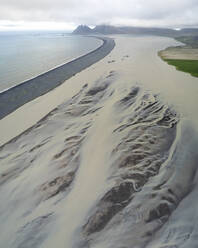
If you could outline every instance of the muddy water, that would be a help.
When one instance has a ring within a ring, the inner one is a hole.
[[[17,248],[38,247],[81,248],[79,247],[107,248],[174,247],[195,247],[198,242],[197,213],[197,164],[198,158],[197,147],[198,143],[196,106],[198,89],[198,80],[169,66],[157,57],[157,51],[169,45],[177,43],[168,38],[148,37],[116,37],[116,47],[105,67],[111,66],[111,70],[96,78],[92,83],[84,85],[77,94],[58,107],[30,129],[1,148],[0,153],[1,164],[0,189],[0,223],[1,227],[0,246]]]

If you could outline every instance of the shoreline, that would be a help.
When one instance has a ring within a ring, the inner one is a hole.
[[[13,88],[22,84],[35,78],[37,78],[37,77],[49,72],[50,71],[58,68],[66,64],[76,60],[77,59],[90,53],[93,51],[94,51],[99,48],[103,45],[103,41],[102,39],[102,44],[101,44],[97,47],[89,51],[88,51],[85,53],[76,57],[74,57],[65,61],[66,62],[60,63],[58,64],[34,76],[30,76],[30,77],[24,80],[19,82],[15,85],[13,85],[7,88],[0,90],[0,94],[12,89]],[[99,39],[98,37],[94,37],[90,36],[92,38]]]
[[[195,42],[193,47],[193,42],[190,46],[185,40],[176,39],[176,41],[183,43],[183,45],[177,46],[171,46],[159,51],[158,50],[158,55],[163,61],[176,68],[176,70],[184,72],[189,74],[194,77],[198,77],[198,50],[197,42],[196,44]],[[186,37],[189,39],[191,38]]]
[[[168,47],[158,52],[158,55],[164,59],[169,59],[186,60],[194,60],[194,61],[198,60],[198,49],[186,47],[187,46],[171,46],[173,47]]]
[[[109,245],[116,248],[121,247],[146,246],[148,248],[159,243],[159,234],[167,241],[167,231],[178,225],[178,232],[174,229],[179,235],[181,220],[187,221],[189,211],[188,204],[197,191],[190,191],[192,184],[196,183],[196,161],[197,133],[191,125],[198,123],[196,102],[198,89],[197,81],[193,77],[177,71],[165,63],[157,56],[157,52],[164,47],[175,43],[171,39],[150,37],[125,37],[115,36],[116,47],[110,54],[100,61],[79,73],[52,91],[26,104],[0,121],[1,135],[5,137],[5,133],[11,137],[11,131],[16,138],[1,149],[0,158],[2,162],[1,173],[2,192],[8,192],[1,195],[2,211],[1,223],[6,222],[3,228],[1,244],[9,248],[21,247],[29,241],[32,246],[53,247],[59,242],[60,247],[80,247],[85,244],[93,248],[96,244],[103,248]],[[193,207],[190,217],[196,215],[196,208]],[[21,130],[26,132],[16,137]],[[12,225],[19,219],[19,225]],[[35,232],[40,234],[35,239]],[[183,201],[187,207],[182,208]],[[197,219],[192,226],[196,227]],[[33,128],[27,130],[28,126]]]
[[[162,60],[168,64],[168,65],[173,66],[179,71],[190,74],[192,76],[197,78],[198,76],[198,48],[196,52],[195,50],[193,55],[193,49],[180,47],[169,47],[165,49],[158,52],[158,55],[161,59]],[[197,55],[197,59],[196,57]]]
[[[102,45],[94,50],[84,55],[64,64],[57,67],[24,82],[20,84],[10,88],[6,91],[0,92],[0,108],[1,110],[0,115],[0,119],[2,119],[23,105],[41,96],[54,89],[76,74],[89,67],[95,63],[102,59],[110,53],[114,47],[115,43],[113,39],[106,37],[98,37],[94,36],[94,38],[97,38],[103,41]]]
[[[99,37],[89,36],[92,38],[101,42],[99,45],[92,49],[88,50],[87,51],[83,53],[78,55],[71,58],[65,58],[65,61],[63,62],[57,63],[57,64],[52,66],[45,70],[45,69],[42,71],[34,75],[30,76],[25,79],[19,81],[13,82],[15,81],[10,82],[14,84],[12,85],[7,87],[0,90],[0,94],[6,91],[24,83],[27,81],[31,80],[52,70],[64,65],[77,59],[78,58],[79,58],[92,52],[99,48],[103,45],[103,40],[100,40]],[[86,36],[81,36],[84,37],[88,37]],[[69,35],[72,36],[72,34]]]
[[[76,95],[85,84],[91,85],[94,82],[99,79],[108,77],[109,73],[113,71],[116,72],[117,81],[120,81],[120,85],[127,83],[134,83],[138,82],[157,92],[163,92],[163,97],[170,99],[173,104],[180,110],[180,106],[177,102],[177,98],[185,98],[182,94],[184,92],[178,92],[178,97],[176,98],[172,96],[174,85],[181,84],[181,82],[190,81],[197,88],[197,79],[187,74],[176,71],[175,68],[164,63],[157,54],[158,51],[169,46],[177,45],[177,43],[172,39],[167,38],[155,37],[155,47],[152,46],[147,52],[147,57],[138,52],[135,51],[144,45],[144,38],[139,37],[109,36],[114,39],[116,46],[108,55],[96,63],[77,74],[66,81],[59,86],[45,94],[25,104],[4,118],[0,122],[0,128],[2,131],[0,137],[0,147],[19,135],[29,128],[36,124],[40,120],[59,105],[69,100],[72,96]],[[189,113],[188,107],[182,106],[182,111]],[[183,83],[186,92],[190,91],[191,94],[190,88]],[[153,37],[148,37],[147,43],[153,42]],[[142,67],[151,68],[143,73],[142,72]],[[151,57],[156,62],[151,64],[150,62]],[[156,63],[159,65],[161,69],[160,74]],[[191,111],[195,108],[196,112],[196,106],[191,107]],[[171,80],[167,81],[168,76]],[[171,83],[174,79],[175,84]],[[159,86],[158,81],[162,82]]]

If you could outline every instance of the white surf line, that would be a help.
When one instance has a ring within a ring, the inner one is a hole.
[[[67,59],[63,62],[51,67],[52,68],[47,69],[42,72],[30,77],[27,77],[27,79],[23,80],[15,85],[9,87],[4,89],[0,90],[0,94],[12,89],[13,88],[17,86],[21,86],[20,85],[25,83],[27,81],[31,80],[44,74],[45,74],[50,71],[58,68],[70,62],[73,62],[81,57],[82,57],[90,53],[91,53],[99,48],[103,45],[104,41],[102,39],[101,41],[102,43],[95,48],[83,53],[80,55],[79,56],[68,59]],[[94,38],[99,40],[101,39],[96,36],[94,37],[95,36],[91,36],[89,37]]]
[[[104,76],[104,74],[108,75],[105,67],[107,62],[111,55],[111,53],[102,59],[69,79],[59,86],[47,93],[25,104],[4,118],[0,120],[0,147],[26,130],[31,127],[38,121],[48,114],[51,111],[59,105],[69,99],[74,95],[78,93],[78,91],[82,88],[85,83],[89,84],[93,82],[97,78]],[[109,64],[108,67],[112,67]],[[114,51],[115,49],[111,50]]]

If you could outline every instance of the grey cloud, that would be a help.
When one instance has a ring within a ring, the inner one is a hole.
[[[67,22],[71,22],[77,25],[80,24],[94,25],[102,23],[117,24],[121,23],[123,25],[135,25],[133,24],[152,26],[168,26],[197,25],[198,21],[198,0],[120,0],[108,0],[104,1],[94,0],[16,0],[0,0],[0,20],[21,21],[48,21]]]

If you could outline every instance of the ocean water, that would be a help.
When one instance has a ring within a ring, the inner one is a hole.
[[[197,248],[198,240],[198,163],[198,121],[197,108],[198,80],[170,66],[158,57],[157,52],[166,47],[179,44],[173,40],[163,37],[116,37],[116,46],[108,58],[104,59],[105,70],[97,74],[99,63],[92,68],[95,77],[79,80],[77,93],[69,94],[65,101],[30,129],[0,148],[0,247],[14,248],[126,248]],[[69,81],[65,87],[69,90]],[[110,58],[116,62],[109,63]]]
[[[44,33],[38,32],[1,32],[0,35],[0,91],[3,91],[18,84],[45,72],[51,69],[74,59],[94,50],[102,44],[102,41],[94,38],[78,36],[73,36],[69,34],[50,32],[52,33],[42,32]]]

